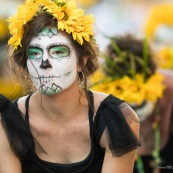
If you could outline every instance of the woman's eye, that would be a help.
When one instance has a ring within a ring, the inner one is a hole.
[[[31,59],[37,59],[41,58],[43,53],[41,52],[43,51],[38,48],[29,48],[28,51],[28,57]]]
[[[50,48],[49,51],[49,55],[54,59],[62,58],[65,57],[69,56],[70,52],[69,48],[65,46],[54,46]]]
[[[52,52],[52,54],[62,54],[64,52],[60,51],[56,51]]]

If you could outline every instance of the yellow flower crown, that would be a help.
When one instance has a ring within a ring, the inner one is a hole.
[[[148,45],[145,39],[143,47],[143,58],[141,58],[128,51],[121,51],[114,41],[112,41],[112,47],[115,53],[110,56],[104,56],[104,61],[101,67],[95,74],[91,79],[90,88],[96,91],[112,94],[117,97],[124,100],[132,105],[139,105],[146,101],[155,102],[163,96],[163,92],[166,86],[163,83],[163,75],[156,72],[153,75],[148,66]],[[136,63],[140,65],[141,70],[140,74],[137,70]],[[121,67],[120,64],[126,66],[124,71]],[[157,85],[157,90],[156,88]]]
[[[94,21],[94,19],[92,15],[84,15],[84,10],[76,8],[76,4],[75,1],[70,1],[66,4],[66,0],[26,0],[25,4],[18,7],[18,11],[16,15],[10,18],[8,21],[12,23],[9,26],[10,34],[12,34],[12,36],[9,41],[8,44],[13,45],[15,50],[16,49],[20,46],[22,47],[21,42],[24,32],[24,26],[34,17],[41,11],[45,11],[49,13],[55,18],[56,18],[58,22],[58,27],[57,25],[58,30],[66,31],[68,34],[72,34],[74,40],[76,40],[79,44],[83,45],[83,39],[87,41],[89,41],[91,36],[93,35],[93,27],[92,25]]]

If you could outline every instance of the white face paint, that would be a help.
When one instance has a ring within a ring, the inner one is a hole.
[[[47,27],[43,29],[43,30],[39,35],[39,36],[33,38],[30,43],[29,45],[28,54],[27,66],[31,79],[38,90],[42,93],[46,95],[53,95],[58,93],[66,89],[71,86],[74,82],[77,76],[77,56],[72,44],[68,38],[55,28],[49,28]]]

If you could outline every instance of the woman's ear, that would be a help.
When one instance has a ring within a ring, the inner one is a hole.
[[[88,58],[86,55],[83,59],[83,65],[85,66],[87,62]],[[78,72],[82,72],[81,66],[78,64]]]

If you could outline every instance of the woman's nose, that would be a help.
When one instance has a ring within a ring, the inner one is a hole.
[[[41,68],[43,69],[52,68],[52,64],[51,66],[49,59],[50,58],[48,53],[45,51],[43,55],[40,67]]]
[[[41,68],[43,69],[52,68],[52,66],[49,61],[48,59],[44,60],[42,58],[42,61],[40,67]]]

